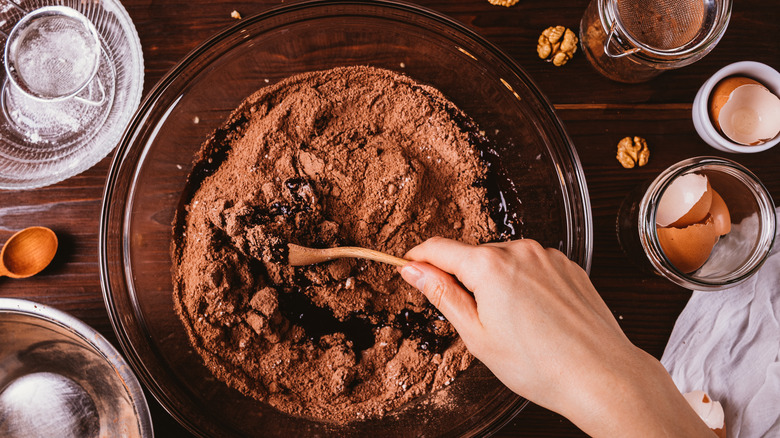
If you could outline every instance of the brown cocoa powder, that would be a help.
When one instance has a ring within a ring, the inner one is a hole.
[[[299,75],[262,89],[246,99],[202,147],[176,222],[173,248],[174,304],[194,347],[217,379],[286,413],[339,423],[381,416],[411,400],[446,385],[473,360],[451,325],[428,303],[424,296],[405,283],[391,266],[366,261],[345,259],[308,267],[289,267],[285,262],[286,243],[320,247],[343,245],[365,246],[398,256],[431,236],[443,236],[474,244],[496,239],[496,226],[488,212],[485,182],[486,167],[473,143],[484,141],[474,123],[437,90],[394,72],[368,67],[347,67]]]

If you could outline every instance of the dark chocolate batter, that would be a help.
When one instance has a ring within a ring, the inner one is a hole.
[[[393,72],[369,67],[346,67],[295,76],[252,94],[204,144],[191,178],[184,209],[178,213],[173,247],[176,308],[196,350],[216,376],[229,385],[284,412],[339,423],[379,417],[410,400],[447,384],[473,360],[448,322],[417,291],[405,284],[393,267],[371,262],[345,259],[314,266],[294,268],[285,264],[286,242],[317,247],[352,245],[372,248],[398,256],[431,236],[443,236],[474,244],[496,239],[498,232],[487,210],[486,167],[474,145],[485,140],[471,120],[435,89]]]

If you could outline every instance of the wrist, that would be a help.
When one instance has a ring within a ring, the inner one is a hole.
[[[620,363],[610,363],[608,358],[587,377],[588,384],[570,399],[567,412],[560,412],[592,437],[701,437],[712,438],[712,432],[692,409],[677,388],[668,373],[658,360],[632,345],[628,353],[612,360]]]

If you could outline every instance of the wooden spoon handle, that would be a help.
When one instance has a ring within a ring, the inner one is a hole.
[[[288,256],[288,261],[291,266],[301,266],[313,264],[340,258],[361,258],[401,267],[410,262],[408,260],[370,249],[358,247],[339,247],[319,249],[303,247],[295,244],[288,244],[289,253]]]

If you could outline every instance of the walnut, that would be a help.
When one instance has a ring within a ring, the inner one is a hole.
[[[649,161],[649,150],[645,139],[640,137],[635,136],[633,137],[625,137],[617,144],[617,159],[624,168],[632,168],[636,165],[643,166]]]
[[[518,3],[519,0],[488,0],[489,3],[493,5],[501,6],[510,7]]]
[[[574,33],[569,29],[562,26],[556,26],[545,29],[540,36],[538,40],[537,52],[540,58],[550,61],[556,66],[563,66],[568,60],[572,58],[577,49],[578,39]]]

